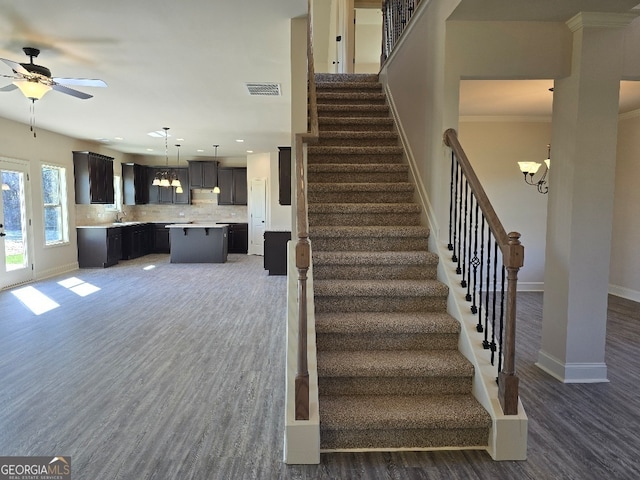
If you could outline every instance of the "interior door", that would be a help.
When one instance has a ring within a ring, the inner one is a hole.
[[[2,193],[0,201],[0,270],[2,274],[0,278],[0,289],[32,280],[33,274],[29,233],[30,233],[28,213],[29,209],[28,200],[28,187],[29,177],[27,164],[4,159],[0,159],[0,175],[2,183]]]
[[[253,178],[251,181],[250,204],[250,216],[249,235],[250,239],[248,253],[256,255],[264,255],[264,234],[266,226],[266,180],[263,178]]]

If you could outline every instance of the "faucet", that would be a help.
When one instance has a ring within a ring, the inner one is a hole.
[[[126,213],[121,211],[117,211],[116,213],[114,222],[117,223],[121,223],[123,219],[124,216],[126,216]]]

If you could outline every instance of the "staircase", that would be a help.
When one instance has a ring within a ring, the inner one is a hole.
[[[470,393],[474,368],[457,350],[460,324],[446,313],[448,287],[436,279],[438,256],[427,249],[428,229],[420,224],[420,206],[413,201],[414,191],[384,95],[376,75],[316,75],[320,132],[319,143],[308,146],[308,213],[313,252],[314,286],[320,404],[321,450],[371,449],[487,448],[491,418]]]

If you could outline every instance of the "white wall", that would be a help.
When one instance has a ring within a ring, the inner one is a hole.
[[[637,210],[640,205],[640,189],[637,182],[640,177],[640,137],[638,133],[640,129],[640,110],[622,115],[618,126],[618,138],[615,189],[612,244],[611,254],[610,285],[611,293],[635,300],[640,302],[640,254],[638,247],[640,240],[640,215]]]

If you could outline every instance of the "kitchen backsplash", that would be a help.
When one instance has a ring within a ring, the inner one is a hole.
[[[193,222],[197,223],[210,222],[235,222],[246,223],[248,217],[247,206],[217,206],[217,201],[195,191],[193,191],[192,204],[188,205],[156,204],[150,204],[131,206],[123,205],[121,212],[125,213],[123,221],[157,222]],[[108,209],[105,205],[78,205],[76,207],[76,225],[97,225],[114,222],[117,211]]]

